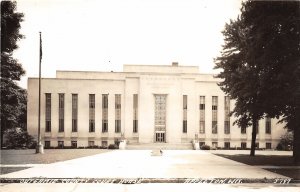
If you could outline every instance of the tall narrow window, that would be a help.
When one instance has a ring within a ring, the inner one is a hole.
[[[77,132],[77,128],[78,122],[77,123],[78,115],[78,95],[76,94],[72,94],[72,132]]]
[[[103,94],[102,97],[102,132],[108,132],[108,94]]]
[[[230,134],[230,114],[229,116],[230,110],[230,98],[227,96],[225,96],[224,101],[225,101],[224,104],[225,117],[224,126],[224,133],[226,134]]]
[[[187,133],[187,95],[183,95],[183,133]]]
[[[245,142],[241,142],[241,149],[246,149],[247,147],[247,143]]]
[[[224,142],[224,148],[226,149],[230,149],[230,142]]]
[[[271,118],[269,117],[268,116],[265,120],[266,134],[271,134]]]
[[[115,94],[115,131],[116,133],[120,133],[121,131],[121,95],[119,94]]]
[[[46,119],[44,120],[46,120],[45,124],[46,122],[45,131],[47,132],[51,132],[51,93],[47,93],[45,94],[46,100],[46,112],[45,110],[46,114],[45,115]]]
[[[71,147],[73,148],[77,148],[77,141],[71,141]]]
[[[89,132],[95,132],[95,94],[89,94]]]
[[[242,134],[246,134],[246,127],[241,127],[241,132]]]
[[[199,130],[201,134],[204,134],[205,132],[205,96],[200,96],[200,107],[199,105],[200,113],[200,130]]]
[[[65,94],[61,93],[59,95],[59,132],[64,132],[64,95]]]
[[[138,132],[138,96],[139,95],[135,94],[133,96],[133,132],[136,133]]]
[[[216,96],[212,96],[212,132],[213,134],[217,134],[218,130],[217,129],[218,127],[217,126],[218,118],[217,120],[218,104],[218,97]]]
[[[45,149],[49,149],[51,146],[51,145],[50,141],[45,141],[45,145],[44,143],[45,147]]]

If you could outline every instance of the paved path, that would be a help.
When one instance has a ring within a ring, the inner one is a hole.
[[[235,192],[283,192],[299,192],[300,185],[292,185],[286,186],[282,185],[274,186],[266,184],[257,184],[235,185],[222,185],[200,184],[142,184],[130,185],[108,184],[35,184],[33,187],[33,184],[9,184],[11,185],[1,186],[0,184],[0,191],[7,192],[12,192],[19,191],[26,192],[53,192],[87,192],[85,191],[94,192],[104,191],[111,192],[164,192],[168,191],[177,192],[215,192],[228,192],[226,191]]]
[[[78,177],[83,178],[256,178],[254,179],[261,178],[287,178],[284,176],[270,172],[257,167],[247,165],[224,158],[212,154],[204,151],[186,150],[165,150],[162,156],[151,156],[151,150],[117,150],[111,152],[75,159],[56,163],[41,165],[31,168],[7,174],[1,175],[0,178],[30,178],[35,177],[58,178],[74,178]]]

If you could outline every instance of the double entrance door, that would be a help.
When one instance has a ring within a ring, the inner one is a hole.
[[[155,142],[166,142],[166,95],[155,95],[155,133],[154,138],[155,136]]]

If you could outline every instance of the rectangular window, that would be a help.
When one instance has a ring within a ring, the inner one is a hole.
[[[246,134],[246,127],[241,127],[241,132],[242,134]]]
[[[51,146],[50,141],[45,141],[45,148],[47,149],[51,148],[49,147]]]
[[[213,134],[217,134],[217,121],[212,121],[212,132]]]
[[[133,120],[133,132],[136,133],[138,132],[138,120]]]
[[[213,149],[217,149],[218,147],[218,142],[212,142],[212,147]]]
[[[200,127],[199,132],[202,134],[206,133],[205,132],[205,96],[200,96]]]
[[[95,132],[95,94],[89,94],[89,132]]]
[[[89,122],[89,132],[95,132],[95,120],[94,119],[90,119]]]
[[[230,121],[224,121],[224,133],[226,134],[230,134]]]
[[[187,133],[187,95],[183,95],[183,133]]]
[[[63,93],[59,93],[59,132],[64,132],[64,95]]]
[[[225,118],[224,125],[224,133],[226,134],[230,134],[230,114],[229,116],[230,112],[230,98],[229,96],[225,96],[224,101],[225,101],[224,104],[225,117],[224,120]]]
[[[108,120],[102,120],[102,132],[108,132]]]
[[[187,133],[187,120],[183,120],[183,133]]]
[[[46,125],[45,132],[51,132],[51,93],[47,93],[45,94],[46,100],[46,105],[45,109],[46,111],[45,110],[46,123],[45,121]]]
[[[58,141],[58,148],[64,148],[64,141]]]
[[[205,121],[200,121],[200,134],[204,134],[205,132]]]
[[[247,147],[247,143],[245,142],[241,142],[241,149],[246,149]]]
[[[271,118],[267,117],[265,120],[265,122],[266,134],[271,134]]]
[[[77,141],[71,141],[71,147],[73,148],[77,148]]]
[[[224,145],[225,150],[226,149],[230,149],[230,142],[225,142]]]
[[[120,133],[121,131],[121,95],[119,94],[115,94],[115,131],[116,133]]]
[[[108,94],[102,94],[102,130],[103,134],[104,132],[108,132]]]
[[[258,149],[259,149],[259,143],[255,143],[255,148]]]
[[[266,145],[266,149],[271,149],[271,143],[267,142]]]
[[[106,147],[107,147],[108,143],[107,141],[101,141],[101,146]]]
[[[77,126],[78,112],[78,94],[72,94],[72,132],[77,132],[77,128],[78,124]]]
[[[138,96],[139,95],[135,94],[133,96],[133,132],[136,133],[138,132]]]
[[[96,144],[95,143],[94,141],[88,141],[88,147],[92,147]]]
[[[218,96],[212,96],[212,110],[218,110]]]
[[[212,134],[217,134],[218,132],[218,126],[217,128],[218,120],[217,116],[218,112],[218,97],[216,96],[212,96]]]
[[[121,120],[115,120],[115,131],[116,133],[120,133],[121,131]]]

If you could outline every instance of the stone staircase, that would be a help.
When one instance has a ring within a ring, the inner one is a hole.
[[[156,149],[169,150],[193,150],[193,146],[192,143],[146,143],[148,144],[142,143],[130,143],[126,145],[126,149],[129,150],[152,150]]]

